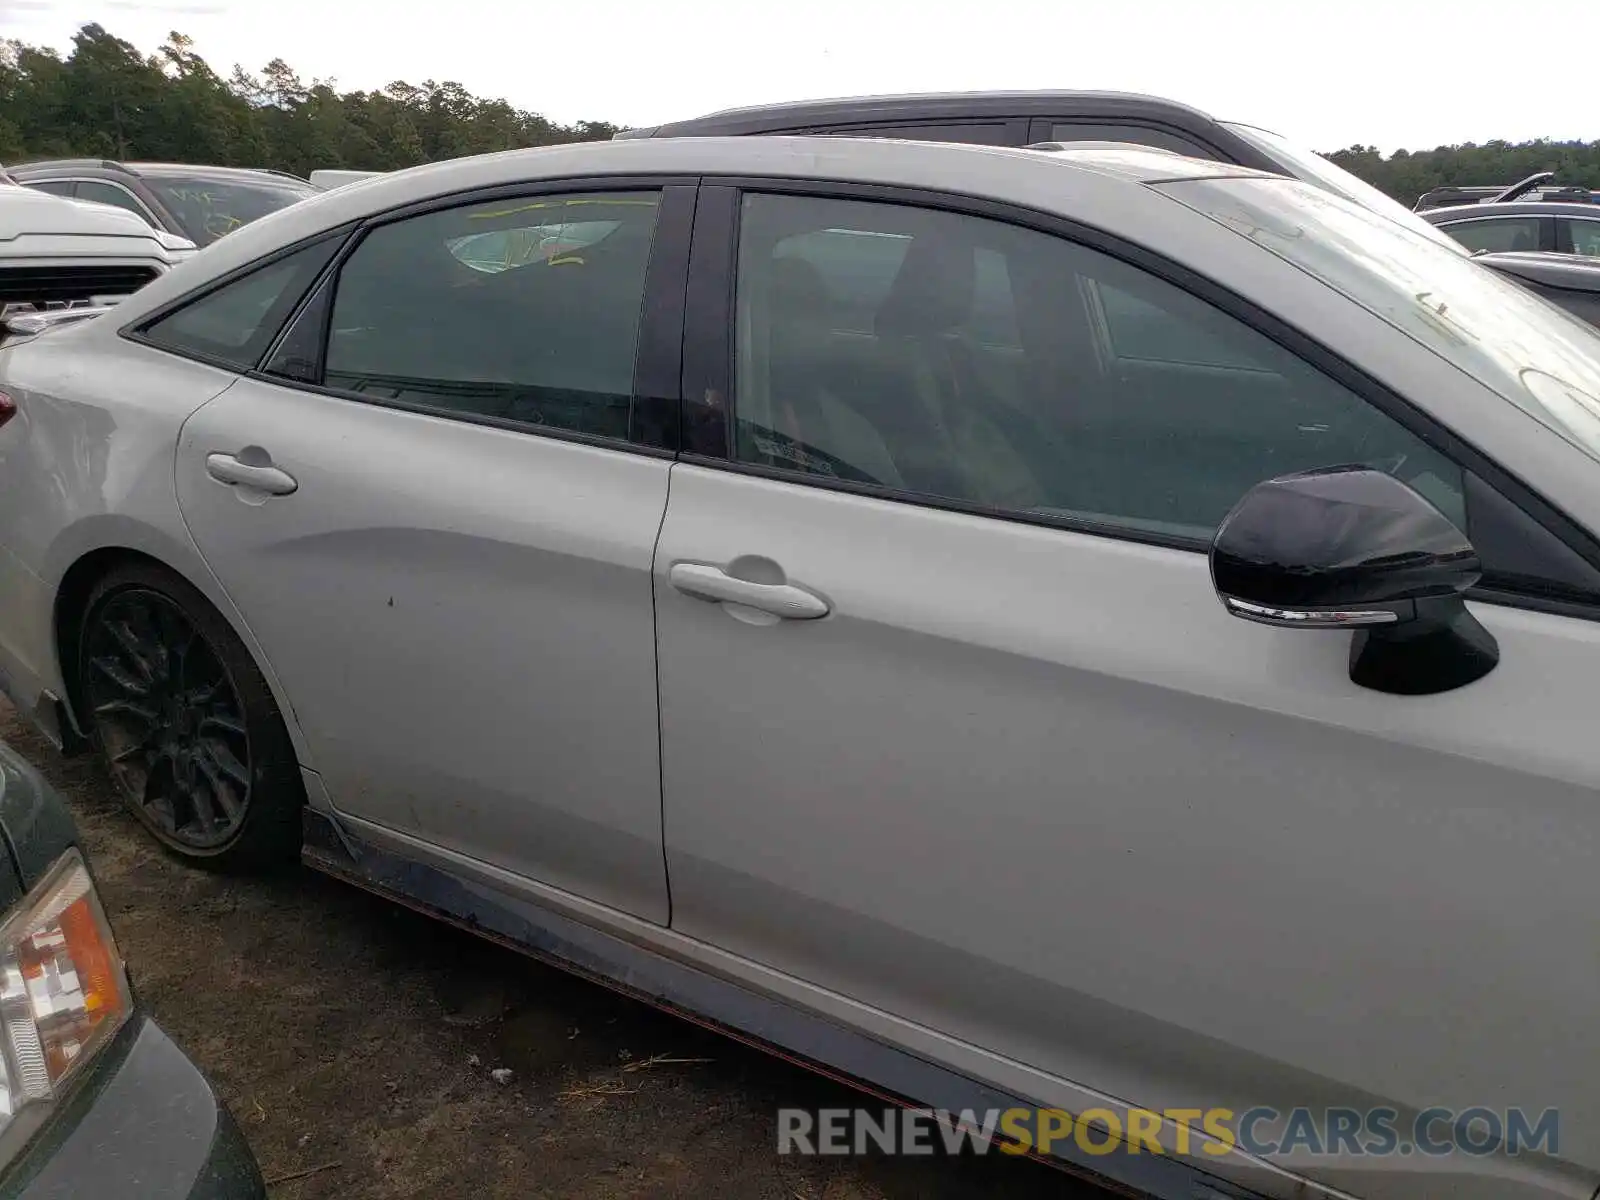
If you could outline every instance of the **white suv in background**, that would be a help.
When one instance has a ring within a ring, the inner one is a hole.
[[[0,181],[0,315],[116,302],[197,252],[192,241],[151,227],[132,213],[107,205],[65,199]]]

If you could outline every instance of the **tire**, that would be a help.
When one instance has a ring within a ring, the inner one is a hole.
[[[221,871],[257,870],[288,865],[298,859],[304,794],[296,756],[272,692],[248,651],[221,614],[187,581],[155,564],[131,564],[111,570],[92,589],[78,634],[78,703],[83,727],[101,756],[125,805],[166,850],[189,863]]]

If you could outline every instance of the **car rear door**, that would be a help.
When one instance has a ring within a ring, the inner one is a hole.
[[[1579,561],[1581,604],[1559,613],[1476,605],[1502,645],[1503,665],[1472,686],[1433,697],[1384,695],[1351,682],[1349,635],[1265,628],[1229,618],[1210,585],[1208,534],[1245,490],[1269,476],[1355,459],[1395,473],[1484,540],[1566,562],[1562,545],[1395,413],[1394,397],[1220,293],[1114,238],[951,200],[946,210],[892,191],[754,184],[702,191],[687,381],[691,439],[674,477],[655,565],[665,838],[676,929],[804,981],[841,1010],[882,1019],[933,1057],[984,1050],[983,1077],[1075,1111],[1111,1100],[1163,1110],[1389,1108],[1409,1146],[1409,1119],[1432,1104],[1597,1111],[1592,1075],[1569,1061],[1600,1002],[1600,972],[1582,951],[1600,892],[1590,857],[1600,835],[1590,721],[1572,711],[1600,662],[1600,573]],[[1533,1153],[1520,1159],[1347,1154],[1338,1146],[1284,1165],[1366,1197],[1584,1197],[1594,1188],[1597,1144],[1562,1125],[1562,1145],[1587,1171]],[[1434,386],[1460,388],[1462,379],[1366,312],[1327,293],[1326,335],[1346,343],[1410,347],[1411,369]],[[1108,203],[1091,217],[1102,231],[1153,219],[1188,247],[1226,240],[1213,259],[1245,274],[1249,246],[1181,209],[1119,212]],[[1118,364],[1095,295],[1116,288],[1148,341],[1141,361]],[[1285,268],[1284,288],[1318,287]]]
[[[682,287],[694,186],[681,180],[627,179],[470,195],[369,223],[325,277],[263,366],[189,420],[178,451],[178,497],[196,542],[272,661],[334,807],[376,836],[401,837],[414,853],[442,852],[664,923],[668,907],[661,851],[651,559],[666,500],[675,410]],[[484,233],[504,233],[497,258],[483,249]]]

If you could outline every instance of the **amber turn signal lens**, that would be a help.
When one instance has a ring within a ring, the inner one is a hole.
[[[4,1086],[0,1090],[0,1114],[10,1116],[31,1102],[55,1100],[63,1081],[105,1044],[131,1013],[132,1005],[124,965],[111,934],[88,871],[76,849],[65,854],[0,928],[0,1024],[3,1028]]]

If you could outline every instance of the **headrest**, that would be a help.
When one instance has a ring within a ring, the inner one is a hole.
[[[913,238],[888,294],[876,315],[875,328],[879,335],[912,336],[941,334],[963,324],[970,318],[975,292],[975,256],[971,245],[926,232]]]
[[[831,296],[820,270],[809,261],[795,257],[782,257],[773,259],[770,289],[770,302],[773,309],[788,314],[817,313],[830,303]]]

